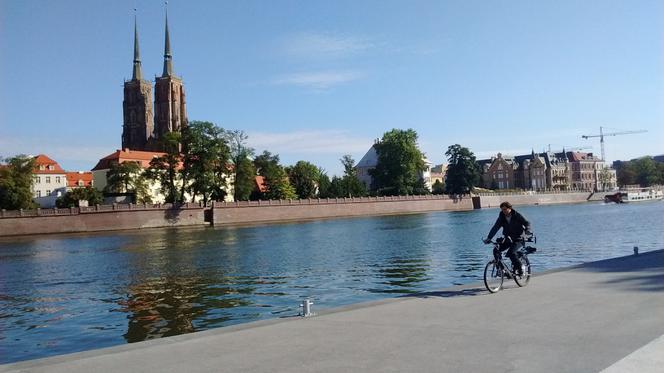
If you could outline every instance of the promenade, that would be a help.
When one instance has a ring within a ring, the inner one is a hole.
[[[526,288],[516,288],[513,281],[506,281],[506,290],[490,295],[481,284],[476,284],[325,311],[314,305],[315,317],[270,320],[80,353],[0,366],[0,372],[387,372],[598,372],[661,372],[664,365],[664,250],[591,263],[534,276]]]

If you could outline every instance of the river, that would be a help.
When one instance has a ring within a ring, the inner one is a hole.
[[[175,335],[259,320],[297,315],[303,297],[313,298],[315,310],[480,281],[484,265],[489,258],[490,247],[480,243],[498,215],[498,208],[465,212],[441,212],[411,215],[356,218],[246,227],[155,229],[106,233],[65,235],[0,239],[0,363],[7,363]],[[515,207],[531,221],[538,240],[538,252],[530,256],[534,273],[584,262],[631,254],[634,245],[642,252],[664,248],[664,202],[620,205],[597,203],[568,205]],[[529,286],[537,286],[536,276]]]

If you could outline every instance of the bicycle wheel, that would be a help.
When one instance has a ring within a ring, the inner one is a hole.
[[[523,287],[527,285],[530,279],[531,275],[531,266],[528,259],[526,255],[524,255],[519,258],[521,262],[524,269],[523,274],[521,275],[515,275],[514,279],[517,284],[519,287]]]
[[[484,282],[487,289],[492,293],[500,291],[502,287],[504,278],[504,273],[500,266],[501,264],[495,262],[497,261],[493,260],[488,262],[485,268],[484,273]]]

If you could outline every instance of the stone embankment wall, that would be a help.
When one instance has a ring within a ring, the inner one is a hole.
[[[213,225],[224,225],[307,220],[340,217],[417,213],[433,211],[450,211],[469,210],[473,209],[472,199],[467,196],[460,198],[451,198],[447,196],[432,196],[371,197],[277,201],[248,201],[228,203],[215,203],[213,207],[212,220]]]
[[[498,193],[489,195],[481,194],[480,199],[481,208],[490,208],[497,207],[504,201],[509,201],[513,206],[526,205],[541,205],[552,204],[577,203],[586,202],[590,196],[589,192],[563,192],[559,193],[544,193],[530,194],[526,193],[522,194],[507,194],[503,195]]]
[[[3,211],[0,217],[0,236],[44,234],[101,231],[178,226],[205,225],[205,209],[197,204],[186,204],[174,209],[172,205],[119,205],[63,209],[47,209],[24,211]]]
[[[306,220],[345,217],[418,213],[434,211],[461,211],[476,208],[495,208],[505,199],[516,206],[523,205],[571,203],[584,202],[589,198],[589,193],[566,193],[526,194],[496,194],[457,198],[435,195],[423,196],[377,197],[298,200],[266,201],[250,201],[227,203],[214,203],[212,208],[196,204],[184,204],[180,206],[164,205],[127,205],[123,204],[65,209],[47,209],[24,211],[0,211],[0,236],[101,231],[161,227],[203,225],[210,223],[217,226]]]

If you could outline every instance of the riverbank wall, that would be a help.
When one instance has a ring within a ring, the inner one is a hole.
[[[43,209],[20,211],[3,211],[0,215],[0,237],[5,236],[44,234],[85,232],[165,227],[201,225],[208,224],[205,219],[206,209],[198,204],[186,204],[179,206],[167,205],[136,205],[119,204],[115,205],[60,209]]]
[[[102,231],[182,226],[210,225],[219,226],[301,221],[332,218],[420,213],[436,211],[464,211],[482,208],[494,208],[506,200],[517,206],[521,205],[558,204],[586,202],[592,195],[586,192],[570,193],[543,193],[531,194],[526,192],[518,194],[499,194],[452,197],[444,195],[376,197],[321,199],[266,201],[246,201],[226,203],[222,202],[206,206],[196,203],[188,203],[175,206],[170,204],[156,205],[133,205],[121,204],[64,209],[43,209],[20,211],[0,211],[0,237],[8,236]]]
[[[454,198],[444,195],[431,195],[425,196],[368,197],[277,201],[247,201],[228,203],[214,203],[212,211],[212,226],[292,221],[297,221],[330,218],[381,215],[391,215],[437,211],[461,211],[473,209],[473,199],[468,196]]]
[[[557,204],[580,203],[589,201],[592,196],[592,194],[588,192],[576,192],[554,193],[531,193],[525,192],[521,194],[504,194],[500,193],[484,194],[480,194],[480,208],[492,208],[497,207],[504,201],[509,201],[513,206],[526,205],[540,205]]]

